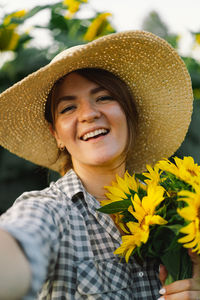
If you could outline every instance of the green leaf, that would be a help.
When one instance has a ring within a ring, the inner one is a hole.
[[[45,5],[41,6],[41,5],[35,7],[29,11],[28,11],[26,15],[22,18],[21,19],[25,20],[31,17],[32,17],[39,12],[45,9],[49,9],[51,10],[58,6],[62,6],[59,3],[58,4],[50,5]]]
[[[122,221],[123,223],[127,223],[131,221],[134,222],[138,222],[136,218],[127,210],[125,212],[124,210],[121,214],[123,215]]]
[[[178,235],[179,231],[182,227],[182,225],[180,224],[173,224],[175,225],[170,225],[166,226],[167,228],[173,231],[175,235]]]
[[[164,253],[166,249],[168,249],[173,241],[176,237],[173,231],[166,226],[162,226],[158,225],[160,226],[155,226],[152,230],[151,228],[150,237],[147,244],[148,244],[148,251],[149,251],[151,256],[159,257],[160,255]]]
[[[138,189],[138,195],[140,199],[141,199],[147,195],[147,191],[143,189],[140,187]]]
[[[136,178],[143,182],[147,179],[149,179],[147,177],[142,174],[138,173],[136,173],[135,175],[135,179]]]
[[[171,282],[178,280],[180,280],[193,277],[192,276],[192,263],[186,249],[181,246],[181,245],[177,243],[175,247],[169,251],[167,251],[161,256],[161,260],[162,262],[165,266],[171,278]]]
[[[98,211],[109,214],[120,212],[127,210],[128,208],[131,204],[131,200],[127,199],[128,200],[125,200],[113,202],[98,209]]]

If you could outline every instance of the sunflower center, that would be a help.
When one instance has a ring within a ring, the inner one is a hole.
[[[186,170],[193,176],[197,176],[197,175],[194,170],[188,169]]]

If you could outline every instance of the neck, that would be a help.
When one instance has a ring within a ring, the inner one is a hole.
[[[116,173],[117,174],[122,177],[125,171],[125,166],[123,163],[122,165],[115,168],[102,167],[87,166],[87,168],[84,166],[74,166],[74,170],[81,180],[84,186],[89,193],[95,197],[98,201],[105,200],[106,196],[105,198],[106,189],[104,189],[104,186],[108,186],[111,185],[112,181],[115,181],[116,177]]]

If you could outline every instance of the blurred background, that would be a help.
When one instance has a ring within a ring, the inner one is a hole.
[[[142,0],[138,1],[130,0],[66,0],[62,1],[28,0],[1,0],[0,5],[0,92],[46,64],[59,52],[66,48],[79,44],[86,43],[106,34],[127,30],[143,29],[152,32],[165,39],[179,52],[187,66],[189,72],[191,76],[194,95],[194,110],[190,127],[184,142],[175,154],[180,157],[187,155],[192,155],[196,163],[200,163],[200,54],[200,20],[199,16],[200,6],[200,0],[181,1],[177,0]],[[0,147],[0,214],[10,207],[14,201],[22,192],[46,187],[52,180],[56,180],[60,175],[32,164],[14,155]]]

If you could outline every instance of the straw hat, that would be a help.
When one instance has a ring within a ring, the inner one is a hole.
[[[184,63],[174,49],[164,40],[151,33],[140,31],[127,31],[105,36],[87,44],[73,47],[62,52],[48,64],[8,89],[0,95],[0,145],[17,155],[36,164],[58,171],[62,163],[62,158],[57,159],[57,144],[49,131],[47,123],[44,118],[44,113],[46,98],[55,81],[62,76],[76,69],[89,67],[105,69],[117,75],[127,83],[133,95],[139,115],[139,131],[136,143],[129,166],[132,171],[139,172],[143,171],[147,163],[152,164],[161,158],[171,156],[177,149],[183,141],[191,119],[193,97],[190,77]]]

